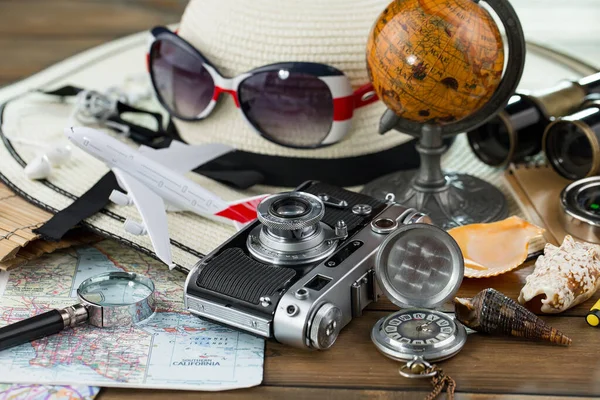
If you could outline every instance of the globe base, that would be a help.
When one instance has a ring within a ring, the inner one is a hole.
[[[444,229],[449,229],[457,226],[478,223],[493,222],[507,217],[507,204],[504,195],[494,186],[480,179],[470,175],[451,173],[444,175],[445,183],[442,188],[426,188],[416,184],[417,171],[412,170],[389,174],[369,183],[363,188],[362,192],[378,199],[385,199],[387,194],[392,193],[395,197],[395,201],[405,206],[414,208],[429,215],[434,224]]]

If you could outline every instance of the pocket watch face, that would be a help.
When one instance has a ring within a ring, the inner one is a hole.
[[[404,344],[417,345],[434,345],[454,336],[456,332],[456,325],[453,319],[443,313],[430,310],[417,309],[396,312],[385,320],[382,326],[382,330],[388,338]]]

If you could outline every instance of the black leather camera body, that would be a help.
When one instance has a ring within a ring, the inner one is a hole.
[[[380,295],[373,270],[375,256],[380,245],[388,234],[403,224],[428,221],[427,217],[413,209],[409,209],[393,202],[384,202],[363,194],[356,193],[320,182],[307,181],[294,191],[272,195],[264,199],[257,208],[258,219],[249,224],[195,265],[189,273],[185,286],[185,308],[195,315],[295,347],[315,349],[327,349],[334,343],[340,330]]]

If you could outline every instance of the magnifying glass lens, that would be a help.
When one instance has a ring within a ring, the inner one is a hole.
[[[97,281],[93,281],[81,288],[79,293],[82,298],[87,301],[93,303],[103,306],[119,306],[133,304],[143,300],[152,294],[153,290],[139,281],[135,281],[125,278],[116,278]]]
[[[77,293],[81,303],[66,307],[62,309],[55,309],[15,323],[0,328],[0,350],[1,350],[57,333],[68,327],[72,327],[86,322],[97,327],[103,327],[126,326],[140,322],[150,317],[156,309],[154,298],[154,283],[149,278],[133,273],[118,271],[114,271],[94,276],[83,281],[78,288]]]

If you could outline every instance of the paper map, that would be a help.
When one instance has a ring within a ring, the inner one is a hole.
[[[98,393],[100,388],[83,386],[59,386],[10,384],[0,384],[0,400],[92,400]]]
[[[262,381],[264,344],[262,339],[206,322],[183,311],[183,286],[186,275],[176,271],[169,271],[164,264],[113,241],[103,241],[91,247],[76,248],[43,257],[15,270],[0,273],[0,327],[54,308],[77,304],[76,291],[80,281],[100,273],[118,270],[140,273],[152,279],[156,287],[157,312],[149,319],[135,326],[116,328],[98,328],[85,324],[49,337],[0,352],[0,381],[8,383],[24,383],[182,389],[195,390],[220,390],[258,385]],[[111,255],[118,255],[115,260]]]

